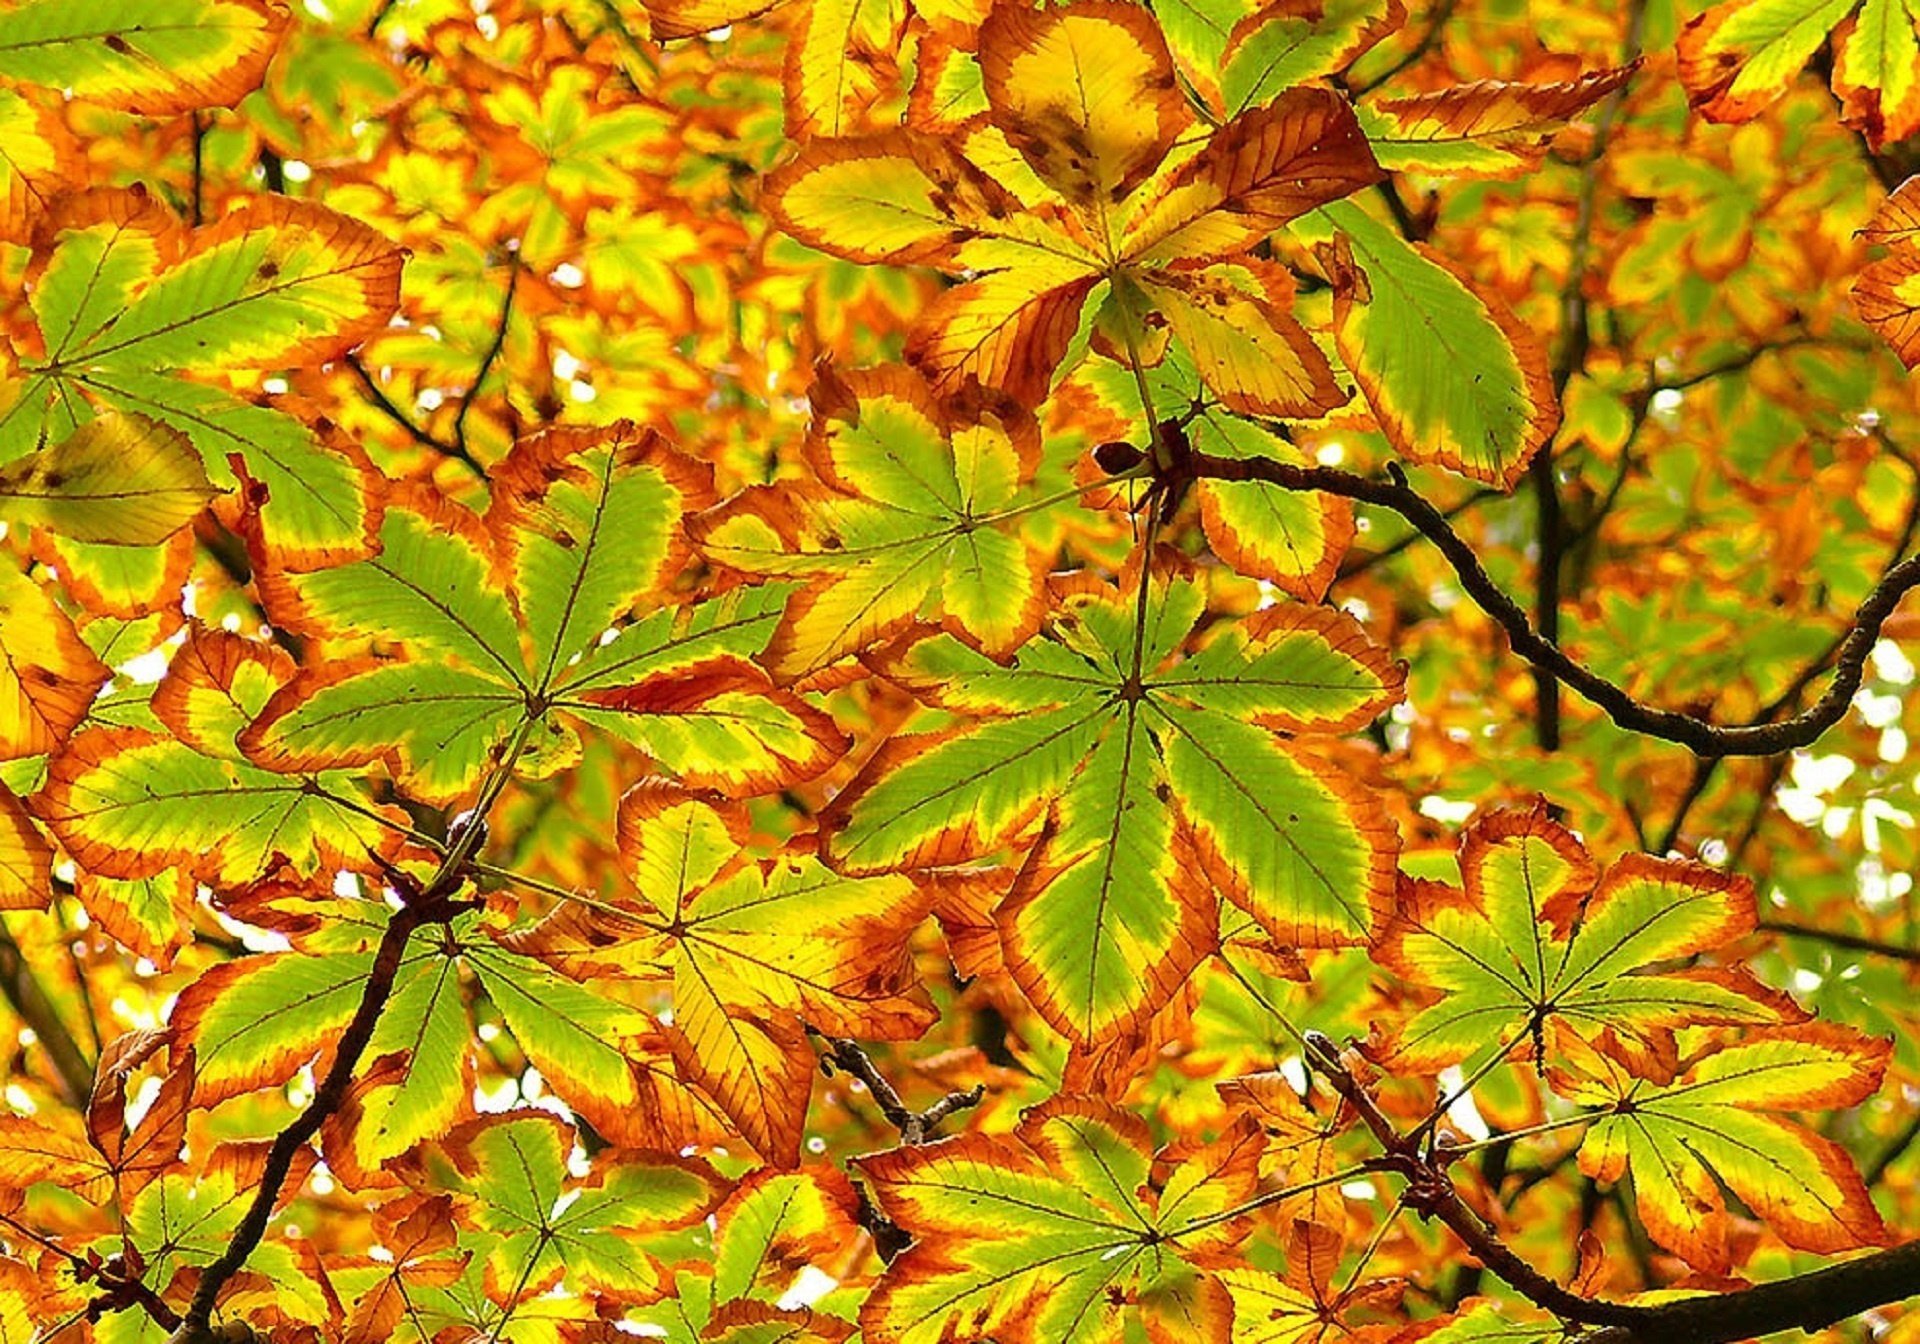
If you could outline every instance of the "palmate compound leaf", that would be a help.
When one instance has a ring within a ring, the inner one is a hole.
[[[1694,863],[1629,854],[1601,875],[1575,835],[1549,817],[1544,800],[1528,810],[1491,813],[1461,835],[1462,888],[1404,877],[1394,909],[1374,948],[1375,960],[1428,991],[1432,1001],[1394,1031],[1382,1058],[1396,1073],[1425,1074],[1473,1058],[1486,1059],[1526,1042],[1539,1042],[1546,1024],[1564,1025],[1590,1037],[1604,1030],[1644,1051],[1656,1048],[1656,1036],[1690,1024],[1771,1025],[1805,1020],[1794,1004],[1738,969],[1701,967],[1654,972],[1647,968],[1717,949],[1755,927],[1754,898],[1747,881]]]
[[[80,425],[64,442],[0,467],[0,521],[45,527],[75,541],[120,546],[156,545],[192,521],[218,492],[209,484],[200,456],[183,433],[139,415],[110,411]]]
[[[310,569],[368,553],[378,518],[368,492],[373,473],[356,450],[336,446],[294,418],[176,374],[205,376],[232,369],[273,369],[328,360],[385,325],[396,309],[403,251],[369,228],[312,203],[274,197],[255,200],[208,227],[186,230],[143,192],[99,191],[67,198],[46,225],[51,246],[30,298],[44,353],[20,356],[0,392],[0,460],[9,463],[67,439],[102,411],[141,416],[180,431],[199,452],[208,478],[223,491],[237,485],[234,460],[266,491],[257,526],[281,565]]]
[[[792,694],[774,689],[754,662],[775,621],[781,591],[749,591],[726,601],[690,606],[668,590],[686,554],[682,514],[711,503],[710,470],[678,454],[656,434],[623,421],[604,428],[557,428],[520,441],[494,473],[494,499],[484,519],[424,489],[396,489],[385,508],[379,555],[320,572],[258,574],[264,604],[276,623],[316,636],[377,638],[395,654],[347,657],[310,668],[269,702],[241,741],[250,758],[277,771],[359,766],[383,760],[412,796],[447,803],[470,790],[519,733],[528,737],[520,768],[537,776],[569,766],[578,750],[577,724],[636,745],[688,783],[751,795],[815,774],[837,757],[843,742],[828,716]]]
[[[1222,266],[1283,224],[1381,177],[1350,107],[1329,89],[1297,88],[1226,123],[1188,157],[1168,155],[1189,120],[1166,44],[1145,9],[1112,0],[1086,0],[1042,10],[1001,0],[981,29],[980,54],[991,125],[956,138],[904,129],[870,137],[816,140],[768,180],[765,208],[789,233],[812,246],[853,261],[934,264],[965,278],[930,307],[910,335],[907,354],[943,394],[977,380],[1032,406],[1045,397],[1055,371],[1076,341],[1089,300],[1114,290],[1131,329],[1152,308],[1194,355],[1210,387],[1235,411],[1278,416],[1316,416],[1346,401],[1325,359],[1288,311],[1288,290],[1248,280],[1247,268]],[[995,148],[1017,150],[1019,172],[1037,174],[1038,200],[1030,207],[979,164],[994,162]],[[1058,78],[1062,68],[1082,71],[1078,84]]]
[[[289,22],[286,8],[269,0],[17,0],[0,9],[0,77],[65,90],[82,99],[155,117],[209,107],[231,106],[258,86]]]
[[[507,946],[595,982],[664,981],[672,993],[672,1017],[667,1036],[679,1075],[707,1094],[762,1155],[785,1166],[797,1162],[814,1066],[803,1028],[871,1040],[919,1037],[934,1020],[934,1009],[914,978],[906,940],[927,912],[932,895],[904,876],[844,877],[797,850],[761,860],[742,848],[748,829],[743,812],[717,795],[691,792],[660,780],[629,790],[620,808],[619,843],[636,895],[613,905],[567,904],[528,930],[507,936]]]
[[[1137,1321],[1155,1341],[1200,1339],[1225,1344],[1233,1316],[1228,1291],[1206,1268],[1248,1234],[1247,1223],[1227,1215],[1257,1190],[1262,1131],[1243,1118],[1216,1141],[1156,1168],[1150,1135],[1141,1120],[1098,1099],[1062,1095],[1026,1112],[1012,1135],[970,1134],[860,1159],[856,1169],[882,1211],[916,1239],[890,1266],[860,1311],[863,1336],[874,1344],[933,1344],[952,1339],[991,1338],[1004,1344],[1117,1344]]]
[[[563,1281],[573,1292],[598,1292],[607,1303],[644,1302],[659,1296],[665,1285],[659,1264],[645,1249],[645,1238],[701,1222],[720,1205],[730,1187],[717,1171],[698,1158],[614,1148],[597,1153],[585,1178],[576,1178],[568,1168],[576,1137],[573,1126],[548,1112],[518,1111],[481,1117],[461,1125],[425,1152],[425,1188],[450,1194],[462,1208],[460,1223],[487,1235],[488,1279],[501,1286],[521,1285],[519,1296],[534,1296]]]
[[[1407,461],[1441,465],[1509,490],[1558,425],[1559,413],[1542,344],[1498,298],[1479,293],[1455,265],[1428,248],[1409,242],[1350,202],[1332,203],[1302,222],[1295,232],[1311,240],[1331,238],[1318,252],[1334,286],[1334,341],[1388,441]]]
[[[1245,909],[1286,947],[1328,946],[1366,941],[1392,880],[1395,831],[1365,789],[1281,734],[1335,734],[1362,725],[1399,698],[1402,674],[1348,616],[1287,603],[1218,626],[1197,653],[1174,657],[1206,606],[1204,590],[1188,578],[1156,573],[1137,627],[1138,565],[1120,591],[1087,581],[1063,584],[1049,637],[1032,641],[1004,668],[945,635],[909,640],[875,664],[937,707],[973,718],[959,726],[889,740],[822,815],[823,857],[846,873],[870,873],[971,863],[1015,844],[1027,851],[1017,879],[995,916],[1008,969],[1043,1018],[1077,1042],[1094,1042],[1144,1022],[1170,999],[1218,940],[1217,890]]]
[[[1039,464],[1039,429],[1018,406],[978,407],[971,415],[936,400],[918,374],[902,366],[840,374],[824,369],[814,388],[815,416],[805,451],[823,487],[797,483],[753,488],[695,519],[690,532],[709,559],[753,575],[802,577],[761,659],[779,682],[796,681],[896,634],[917,619],[940,620],[951,633],[992,657],[1005,659],[1038,630],[1045,604],[1045,558],[1021,536],[1017,518],[1007,518]]]
[[[1710,121],[1747,122],[1786,92],[1831,34],[1834,38],[1831,85],[1842,106],[1842,120],[1865,134],[1875,149],[1920,131],[1920,12],[1910,0],[1726,0],[1691,19],[1677,39],[1677,70],[1691,103]]]
[[[1888,1235],[1851,1157],[1837,1144],[1776,1113],[1853,1106],[1878,1090],[1893,1044],[1820,1022],[1749,1033],[1701,1048],[1669,1082],[1638,1078],[1606,1040],[1597,1049],[1561,1030],[1553,1049],[1569,1063],[1548,1073],[1556,1092],[1605,1111],[1583,1138],[1578,1158],[1582,1171],[1598,1180],[1614,1182],[1631,1172],[1640,1217],[1653,1239],[1707,1274],[1724,1273],[1731,1267],[1729,1218],[1721,1184],[1792,1247],[1834,1253],[1884,1243]]]
[[[295,675],[292,660],[283,650],[224,631],[195,627],[154,690],[151,706],[167,732],[138,727],[92,727],[74,736],[49,763],[45,788],[31,800],[34,813],[49,825],[69,855],[90,874],[124,880],[155,878],[176,868],[220,890],[243,887],[278,862],[303,875],[363,863],[369,853],[392,853],[405,816],[397,807],[369,805],[357,778],[345,772],[280,773],[260,768],[243,757],[235,740],[253,716]]]

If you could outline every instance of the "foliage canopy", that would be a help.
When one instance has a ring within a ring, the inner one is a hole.
[[[1920,426],[1920,10],[1902,0],[1556,3],[1342,0],[0,0],[0,992],[10,1035],[0,1128],[0,1342],[683,1344],[1221,1344],[1732,1341],[1791,1327],[1920,1342],[1920,911],[1910,750]]]

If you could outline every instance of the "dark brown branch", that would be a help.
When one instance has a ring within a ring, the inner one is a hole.
[[[344,363],[358,378],[374,406],[408,434],[414,442],[461,462],[485,480],[485,470],[461,445],[440,440],[421,426],[387,395],[356,353],[349,353],[344,358]]]
[[[33,1029],[55,1070],[67,1100],[76,1108],[85,1110],[92,1091],[94,1069],[41,986],[10,930],[0,921],[0,992],[25,1024]]]
[[[188,1311],[169,1344],[206,1344],[213,1339],[209,1323],[220,1293],[261,1242],[297,1155],[345,1100],[352,1078],[394,987],[408,939],[421,926],[445,922],[462,911],[475,908],[475,902],[446,900],[441,890],[451,882],[437,882],[424,892],[417,892],[392,914],[379,942],[359,1004],[340,1039],[327,1074],[304,1110],[275,1137],[264,1164],[256,1197],[219,1258],[203,1270]]]
[[[1796,1327],[1811,1332],[1869,1309],[1920,1294],[1920,1241],[1771,1283],[1650,1306],[1617,1303],[1582,1297],[1541,1273],[1500,1240],[1495,1230],[1463,1201],[1443,1169],[1407,1142],[1345,1065],[1334,1042],[1318,1032],[1308,1032],[1311,1061],[1370,1130],[1387,1154],[1386,1166],[1410,1181],[1402,1200],[1417,1212],[1441,1219],[1488,1269],[1536,1304],[1569,1322],[1603,1328],[1581,1337],[1581,1344],[1725,1344]]]
[[[466,457],[469,451],[466,435],[465,422],[494,364],[502,352],[510,324],[521,272],[521,262],[517,244],[509,243],[507,284],[490,344],[483,354],[470,384],[460,398],[453,424],[454,441],[461,456]]]
[[[1829,945],[1920,965],[1920,949],[1893,944],[1860,935],[1782,920],[1762,919],[1756,925],[1759,930],[1789,937],[1825,943]]]
[[[1866,661],[1883,625],[1907,592],[1920,584],[1920,556],[1910,557],[1889,569],[1861,603],[1841,642],[1832,680],[1823,696],[1800,714],[1768,724],[1720,725],[1689,714],[1652,707],[1578,662],[1536,631],[1521,607],[1492,581],[1472,546],[1459,536],[1441,513],[1395,471],[1385,482],[1333,468],[1290,464],[1267,459],[1230,459],[1194,452],[1186,468],[1195,478],[1263,482],[1298,491],[1320,491],[1394,510],[1426,536],[1452,565],[1466,593],[1505,630],[1514,652],[1596,705],[1623,729],[1683,745],[1702,756],[1768,756],[1808,745],[1844,716],[1863,678]]]
[[[1593,143],[1582,161],[1567,274],[1560,290],[1561,331],[1549,371],[1555,404],[1559,404],[1572,377],[1586,366],[1591,340],[1586,283],[1600,183],[1599,167],[1625,100],[1625,85],[1608,96],[1596,119]],[[1541,446],[1527,469],[1536,504],[1537,574],[1535,621],[1541,637],[1553,645],[1559,643],[1563,561],[1568,545],[1556,469],[1556,445],[1551,438]],[[1561,744],[1560,682],[1548,669],[1534,665],[1536,735],[1542,751],[1554,752]],[[1629,8],[1622,48],[1622,65],[1639,57],[1646,7],[1645,0],[1635,0]]]
[[[1403,1198],[1409,1208],[1422,1215],[1436,1217],[1464,1241],[1485,1267],[1532,1301],[1567,1320],[1598,1325],[1631,1323],[1641,1309],[1583,1298],[1544,1275],[1502,1242],[1493,1228],[1463,1201],[1446,1173],[1421,1156],[1417,1146],[1399,1132],[1341,1060],[1337,1046],[1321,1033],[1310,1031],[1304,1037],[1316,1057],[1308,1062],[1323,1075],[1372,1133],[1387,1155],[1387,1169],[1406,1178],[1410,1186]]]
[[[1585,1336],[1581,1344],[1726,1344],[1793,1328],[1812,1332],[1871,1309],[1920,1295],[1920,1240],[1804,1274],[1730,1292],[1682,1299],[1656,1306],[1631,1308],[1638,1319]]]
[[[902,1146],[918,1146],[928,1141],[941,1122],[956,1112],[978,1105],[986,1091],[980,1083],[963,1091],[950,1092],[924,1110],[916,1112],[907,1107],[890,1081],[885,1077],[860,1045],[849,1039],[813,1033],[827,1047],[822,1059],[822,1069],[830,1073],[832,1065],[838,1067],[864,1084],[884,1117],[899,1133]]]

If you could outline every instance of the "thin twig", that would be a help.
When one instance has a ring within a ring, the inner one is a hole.
[[[1585,368],[1590,346],[1589,314],[1586,284],[1600,181],[1599,168],[1627,93],[1624,84],[1607,97],[1596,118],[1593,142],[1582,163],[1567,274],[1560,291],[1561,331],[1549,371],[1555,404],[1559,404],[1572,377]],[[1567,544],[1555,462],[1555,444],[1551,438],[1540,447],[1527,469],[1536,501],[1536,532],[1538,552],[1535,621],[1541,636],[1551,644],[1559,641],[1563,567]],[[1535,733],[1542,751],[1556,751],[1561,743],[1560,682],[1550,671],[1535,665]],[[1645,0],[1635,0],[1629,7],[1620,64],[1629,64],[1639,55],[1646,7]]]
[[[1920,948],[1907,947],[1864,936],[1786,920],[1762,919],[1756,925],[1757,930],[1797,939],[1821,942],[1832,946],[1865,953],[1920,966]]]
[[[68,1102],[84,1110],[91,1095],[94,1069],[35,976],[27,958],[4,921],[0,919],[0,991],[23,1022],[33,1030],[51,1062]]]
[[[809,1031],[827,1047],[821,1061],[824,1072],[836,1066],[863,1083],[884,1117],[898,1131],[902,1146],[920,1146],[929,1140],[942,1122],[956,1112],[978,1105],[985,1096],[984,1084],[976,1084],[970,1089],[949,1092],[924,1110],[915,1111],[906,1106],[896,1089],[861,1046],[852,1040]]]
[[[1575,660],[1535,630],[1523,609],[1490,578],[1473,547],[1457,534],[1441,513],[1390,467],[1391,479],[1382,481],[1333,468],[1292,464],[1261,458],[1231,459],[1193,452],[1187,468],[1198,479],[1262,481],[1295,491],[1320,491],[1392,509],[1422,532],[1452,565],[1465,592],[1504,629],[1515,652],[1606,712],[1620,728],[1682,745],[1703,756],[1768,756],[1808,745],[1844,716],[1864,677],[1865,664],[1882,627],[1907,592],[1920,584],[1920,556],[1910,557],[1889,569],[1862,601],[1841,641],[1832,680],[1821,698],[1799,714],[1768,724],[1720,725],[1693,715],[1650,706]]]
[[[522,267],[517,240],[508,243],[508,274],[506,287],[490,344],[483,354],[470,384],[460,398],[453,424],[454,441],[463,457],[469,454],[465,423],[473,405],[479,396],[491,368],[502,352],[509,328]]]
[[[345,355],[343,362],[358,378],[374,406],[401,428],[417,443],[463,463],[483,479],[486,475],[484,468],[470,454],[463,445],[444,441],[433,435],[411,417],[389,397],[355,351]]]
[[[1912,1296],[1920,1284],[1920,1240],[1779,1281],[1728,1292],[1687,1297],[1655,1305],[1632,1305],[1582,1297],[1542,1274],[1504,1243],[1493,1227],[1463,1201],[1442,1167],[1421,1159],[1346,1066],[1331,1039],[1311,1031],[1308,1064],[1323,1074],[1385,1149],[1385,1167],[1409,1180],[1402,1198],[1412,1211],[1441,1220],[1487,1268],[1539,1306],[1570,1322],[1604,1328],[1582,1337],[1584,1344],[1724,1344],[1795,1327],[1814,1331],[1860,1312]]]

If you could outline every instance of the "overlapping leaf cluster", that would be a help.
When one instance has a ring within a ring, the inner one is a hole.
[[[1491,1237],[1524,1238],[1521,1200],[1577,1246],[1582,1294],[1625,1294],[1634,1262],[1707,1286],[1791,1250],[1844,1253],[1891,1239],[1846,1129],[1901,1060],[1875,1022],[1808,1012],[1806,976],[1741,955],[1761,924],[1748,880],[1667,850],[1718,768],[1699,764],[1667,843],[1653,844],[1624,783],[1670,768],[1591,723],[1579,759],[1476,746],[1512,694],[1449,573],[1375,581],[1404,547],[1346,499],[1285,484],[1352,460],[1475,507],[1532,477],[1557,510],[1566,463],[1620,465],[1589,523],[1541,513],[1531,543],[1561,577],[1593,535],[1651,551],[1747,504],[1667,478],[1607,524],[1656,411],[1704,295],[1654,304],[1646,259],[1680,251],[1705,282],[1784,249],[1765,217],[1791,197],[1725,144],[1675,164],[1655,112],[1603,161],[1630,210],[1599,207],[1601,153],[1644,64],[1582,40],[1482,58],[1395,0],[1142,5],[1123,0],[592,4],[25,0],[0,6],[0,231],[10,303],[0,330],[0,896],[72,970],[31,966],[0,928],[0,981],[30,1032],[0,1120],[0,1339],[199,1340],[208,1326],[285,1340],[1003,1341],[1545,1337],[1403,1272],[1461,1254],[1410,1219],[1469,1189]],[[1878,151],[1918,126],[1903,8],[1735,0],[1693,20],[1666,61],[1707,118],[1798,134],[1763,109],[1833,22],[1842,113]],[[1852,304],[1912,364],[1912,204],[1903,187],[1872,218]],[[1734,462],[1815,432],[1726,408]],[[1450,850],[1431,817],[1544,789],[1581,805],[1484,809]],[[1653,630],[1641,578],[1609,570],[1602,614]],[[1589,321],[1599,253],[1614,300],[1651,318]],[[1508,579],[1511,521],[1477,536]],[[1264,478],[1213,480],[1194,464],[1258,462]],[[1640,649],[1654,678],[1685,629]],[[1571,821],[1607,828],[1604,871]],[[1793,317],[1825,340],[1845,309]]]

